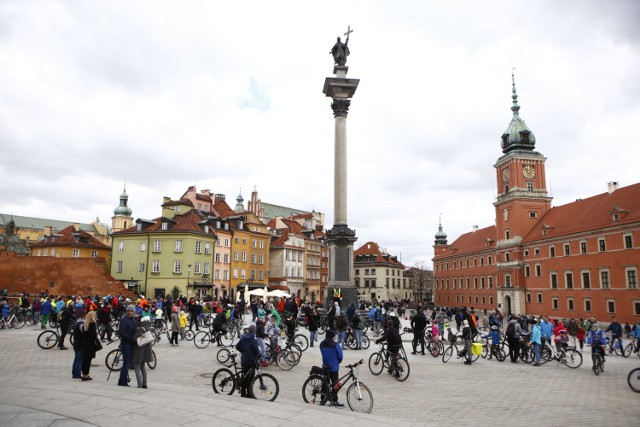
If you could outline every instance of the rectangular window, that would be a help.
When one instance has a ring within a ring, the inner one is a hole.
[[[202,242],[200,241],[196,241],[195,246],[195,253],[201,253],[202,250],[201,245],[202,247]]]
[[[97,250],[93,250],[91,253],[91,257],[96,258],[98,256],[98,252]],[[54,251],[54,250],[52,247],[52,256]]]
[[[181,267],[181,260],[175,260],[174,263],[174,267],[173,272],[178,274],[182,272]]]
[[[247,244],[247,239],[248,238],[244,237],[242,239],[242,244],[245,245]]]
[[[229,278],[229,271],[225,269],[224,271],[223,269],[223,280],[228,280]]]
[[[183,242],[182,240],[176,240],[175,243],[175,252],[182,252],[182,248]]]
[[[201,262],[200,261],[196,261],[194,267],[194,274],[200,274],[201,264]]]
[[[123,253],[124,249],[124,242],[122,241],[120,241],[118,245],[118,251],[119,253]]]
[[[223,257],[223,262],[225,263],[229,263],[229,254],[224,254]]]
[[[600,238],[599,240],[598,238],[598,246],[599,252],[605,252],[606,250],[606,242],[604,238]]]
[[[230,245],[230,239],[226,238],[224,240],[224,245],[225,247],[229,247]]]
[[[627,249],[632,249],[633,247],[633,239],[631,234],[626,234],[628,235],[624,235],[624,248]]]
[[[613,300],[609,299],[608,301],[607,299],[607,312],[613,314],[615,314],[616,313],[615,300]]]
[[[235,268],[233,270],[233,278],[238,278],[238,270],[239,269]]]
[[[159,273],[160,271],[160,261],[158,260],[153,260],[152,263],[152,273]]]
[[[585,289],[589,289],[591,288],[590,279],[590,273],[587,271],[583,271],[581,272],[582,282],[582,287]]]
[[[591,312],[592,310],[592,304],[591,299],[586,298],[585,300],[584,298],[584,308],[585,312]]]
[[[586,254],[587,252],[587,242],[585,241],[581,241],[580,244],[580,253],[582,254]]]
[[[541,275],[541,264],[536,264],[535,267],[535,273],[536,277],[540,277]]]
[[[144,272],[145,270],[145,263],[141,262],[140,264],[139,262],[139,272]]]
[[[123,266],[123,262],[121,261],[117,261],[117,273],[122,273]]]
[[[252,239],[252,246],[253,248],[257,248],[257,241],[256,239]]]
[[[636,268],[627,268],[626,270],[625,268],[626,274],[627,284],[627,288],[632,289],[637,289],[637,273]]]
[[[211,244],[209,243],[205,243],[204,253],[208,255],[209,254],[211,253]]]
[[[640,315],[640,301],[633,301],[633,309],[635,317]]]
[[[610,287],[610,282],[609,271],[607,270],[601,270],[600,273],[600,280],[601,288],[604,289],[609,289]]]
[[[241,279],[246,279],[246,269],[242,269],[241,272]]]
[[[510,275],[506,275],[505,278],[505,286],[507,287],[511,287],[511,277]]]
[[[204,262],[204,267],[203,274],[207,274],[206,275],[210,274],[210,263],[208,262]]]
[[[216,280],[220,279],[220,271],[219,269],[215,269],[214,272],[214,279]]]
[[[556,298],[552,298],[552,308],[553,310],[557,310],[558,308],[558,299]]]
[[[573,287],[573,273],[571,272],[566,272],[565,275],[565,280],[566,288],[568,289],[572,289]]]
[[[557,279],[557,275],[555,272],[550,274],[550,284],[552,289],[557,289],[558,287]]]
[[[469,289],[470,287],[470,278],[468,277],[467,276],[465,281],[466,283],[466,289]]]
[[[233,256],[233,261],[239,261],[239,253],[236,251],[234,251]]]
[[[156,240],[155,239],[154,244],[153,252],[161,252],[161,242],[160,240]]]
[[[261,253],[258,257],[258,263],[261,265],[265,264],[264,263],[264,255],[262,254]]]
[[[79,250],[77,249],[73,249],[72,254],[73,257],[79,257]],[[45,254],[46,257],[46,252]],[[44,250],[46,251],[46,249]]]
[[[263,272],[264,271],[260,270],[258,272],[258,280],[261,281],[263,280]]]
[[[543,301],[542,297],[542,293],[537,293],[537,303],[541,304]]]
[[[215,262],[219,263],[221,260],[221,255],[220,253],[216,253],[215,256]]]
[[[530,277],[530,267],[529,265],[525,265],[524,274],[525,272],[525,277]]]
[[[265,242],[261,240],[260,242],[259,240],[259,247],[260,249],[264,249],[265,245]]]
[[[483,275],[481,278],[481,288],[484,289],[485,287],[485,278]]]
[[[254,264],[256,263],[257,258],[256,254],[251,254],[251,263]]]
[[[146,242],[145,244],[144,242],[140,244],[140,250],[141,252],[145,252],[146,250]]]
[[[540,253],[540,249],[538,248],[534,248],[534,255],[539,255]]]
[[[574,300],[572,298],[568,298],[567,301],[567,307],[569,311],[573,311],[574,309]]]
[[[489,305],[493,305],[493,296],[489,296]]]
[[[246,252],[242,252],[242,262],[246,262],[247,260],[247,254]]]
[[[550,257],[553,258],[556,256],[555,253],[555,246],[550,246],[549,249]]]
[[[477,289],[478,287],[478,278],[476,277],[474,277],[474,289]]]
[[[569,256],[570,254],[570,244],[566,243],[564,245],[564,254],[565,256]]]
[[[526,295],[526,302],[529,304],[533,303],[532,302],[532,296],[530,292],[527,292]]]
[[[492,276],[489,276],[488,279],[488,286],[491,290],[493,286],[493,283]]]
[[[163,231],[167,231],[168,229],[168,224],[167,222],[163,222],[161,226],[161,230]]]

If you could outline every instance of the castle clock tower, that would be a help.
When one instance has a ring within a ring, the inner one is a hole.
[[[514,76],[512,72],[512,107],[513,117],[508,127],[501,137],[502,155],[495,164],[498,195],[495,203],[496,215],[498,288],[498,300],[501,304],[504,312],[522,313],[524,309],[524,284],[522,240],[543,215],[551,208],[551,198],[548,194],[546,187],[545,164],[546,158],[535,150],[535,136],[520,116]]]

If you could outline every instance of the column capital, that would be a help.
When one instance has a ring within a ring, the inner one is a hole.
[[[334,99],[331,105],[334,115],[334,117],[342,116],[347,117],[348,113],[348,110],[350,106],[350,100],[346,99]]]
[[[332,244],[343,247],[351,245],[357,240],[356,234],[355,230],[351,230],[347,225],[334,224],[333,228],[326,231],[326,239],[327,243]]]

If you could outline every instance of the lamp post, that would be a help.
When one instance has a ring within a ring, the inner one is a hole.
[[[186,287],[186,291],[187,301],[189,300],[189,284],[190,280],[191,264],[189,264],[188,267],[188,278]]]

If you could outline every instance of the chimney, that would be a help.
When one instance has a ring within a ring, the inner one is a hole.
[[[47,236],[51,236],[52,234],[52,226],[44,226],[44,235]]]
[[[479,228],[479,226],[477,225],[473,225],[472,230],[474,232],[478,230]]]
[[[219,199],[224,200],[226,199],[226,196],[224,194],[218,193],[216,194],[215,195],[215,199]]]
[[[611,194],[617,190],[618,188],[619,190],[619,182],[615,181],[611,181],[609,182],[608,183],[608,193]]]

